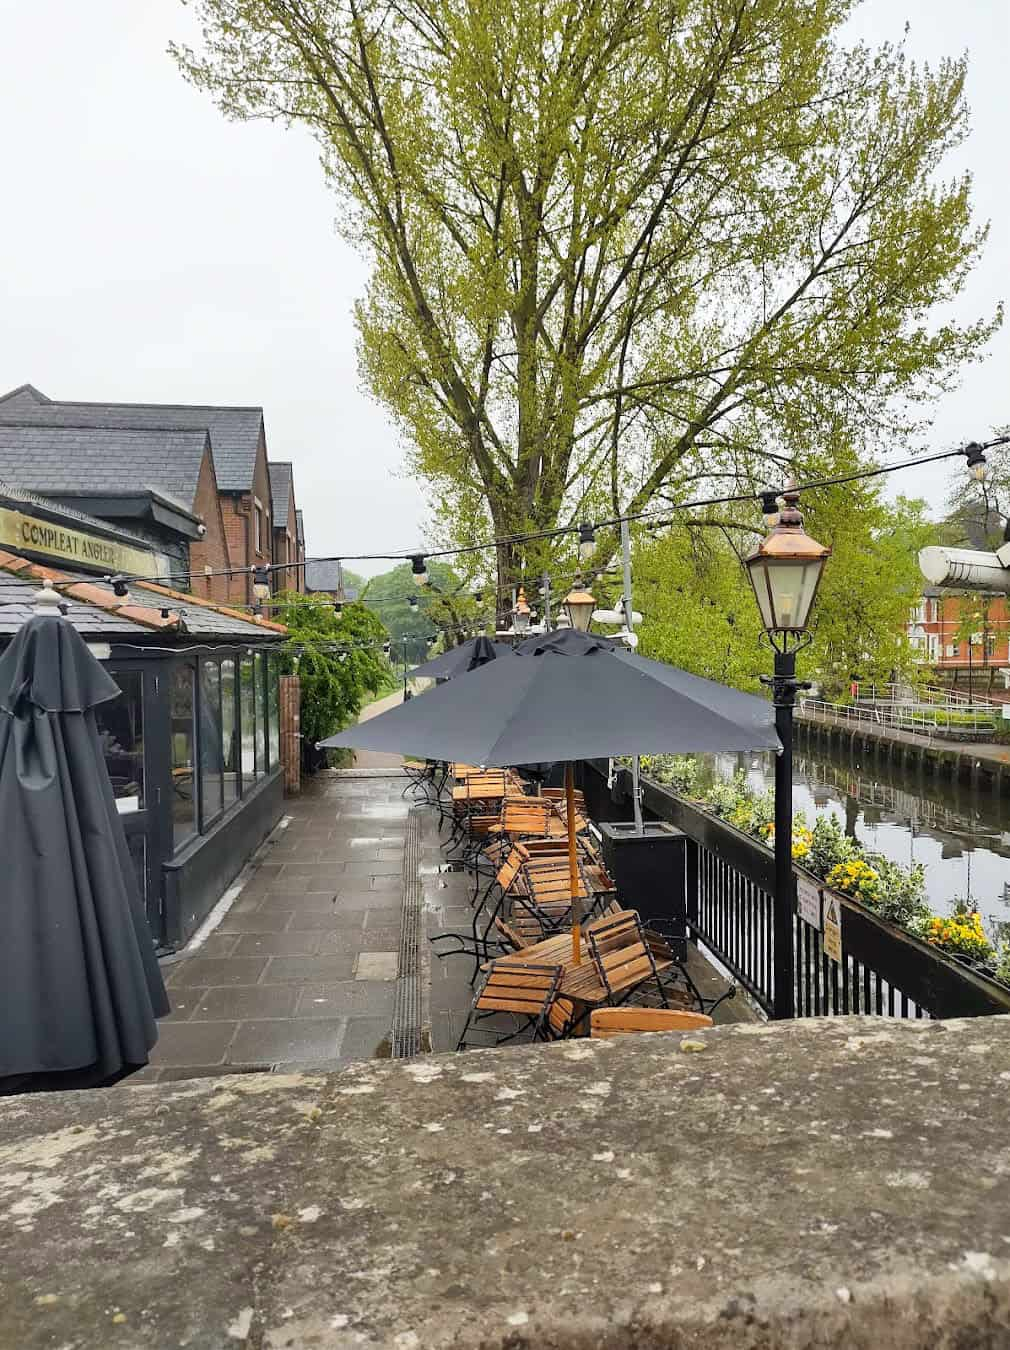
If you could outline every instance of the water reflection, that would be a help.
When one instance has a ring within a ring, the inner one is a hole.
[[[928,897],[935,912],[948,913],[956,897],[969,898],[987,919],[1010,921],[1010,802],[985,790],[927,777],[916,771],[808,745],[800,730],[794,755],[794,806],[812,818],[816,811],[829,810],[838,816],[847,834],[863,846],[902,864],[919,863],[925,866]],[[773,757],[761,754],[705,756],[707,775],[727,777],[742,769],[755,789],[773,786]]]

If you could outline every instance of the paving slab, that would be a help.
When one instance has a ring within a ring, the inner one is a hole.
[[[289,1018],[294,1015],[299,993],[297,987],[282,985],[254,985],[217,988],[203,992],[195,1007],[193,1015],[197,1020],[235,1020],[281,1018]]]
[[[355,960],[354,971],[355,979],[361,981],[377,980],[382,981],[392,981],[397,979],[399,959],[398,951],[360,951]]]
[[[263,984],[290,984],[315,983],[348,979],[352,977],[356,952],[349,951],[340,954],[310,957],[272,957],[262,979]]]
[[[271,1064],[279,1062],[317,1061],[338,1056],[347,1025],[344,1018],[323,1019],[279,1019],[247,1021],[240,1025],[226,1053],[230,1064]]]

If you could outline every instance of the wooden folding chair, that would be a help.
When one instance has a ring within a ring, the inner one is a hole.
[[[551,803],[535,798],[523,797],[521,798],[505,798],[502,803],[498,830],[514,841],[527,837],[542,838],[548,834],[552,813]]]
[[[601,983],[607,991],[608,1001],[614,1004],[622,1002],[647,981],[654,980],[663,1008],[668,1008],[668,998],[659,974],[669,963],[657,962],[648,943],[637,911],[624,911],[618,914],[601,919],[587,926],[586,935],[591,954]]]
[[[695,1030],[713,1026],[713,1019],[703,1014],[677,1010],[630,1007],[592,1009],[590,1020],[590,1038],[612,1038],[630,1033]]]
[[[495,1037],[493,1044],[499,1045],[513,1039],[528,1028],[532,1028],[534,1040],[550,1040],[549,1015],[562,974],[562,966],[518,962],[513,959],[493,962],[487,970],[483,985],[474,1000],[456,1050],[466,1049],[468,1035],[477,1023],[502,1012],[511,1014],[518,1024],[513,1031]]]
[[[581,1015],[577,1006],[574,1001],[563,996],[558,996],[553,999],[548,1012],[548,1024],[552,1037],[557,1040],[567,1039],[571,1035],[577,1024],[581,1019]]]

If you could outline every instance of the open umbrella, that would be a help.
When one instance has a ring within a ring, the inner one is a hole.
[[[491,662],[452,683],[438,687],[408,705],[402,705],[344,731],[321,744],[388,751],[409,751],[419,757],[463,761],[475,765],[509,766],[552,761],[567,761],[569,860],[572,871],[573,943],[578,957],[579,931],[571,760],[643,753],[676,753],[779,748],[771,705],[761,699],[633,654],[608,639],[564,630],[534,639],[532,652],[513,660]]]
[[[140,907],[131,860],[99,741],[93,708],[121,693],[72,625],[61,617],[53,602],[51,614],[40,612],[24,624],[0,659],[0,814],[5,834],[0,931],[0,1093],[48,1088],[76,1088],[108,1084],[144,1065],[157,1038],[156,1018],[170,1011],[148,926]]]
[[[512,656],[512,650],[508,644],[494,642],[482,634],[457,646],[412,669],[410,673],[413,678],[449,679],[477,668],[502,656]]]

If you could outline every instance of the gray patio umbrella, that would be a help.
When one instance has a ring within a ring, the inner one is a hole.
[[[572,879],[574,943],[579,946],[571,760],[648,753],[676,753],[779,748],[771,705],[761,699],[633,654],[608,639],[564,631],[541,636],[533,652],[513,660],[493,661],[457,680],[327,739],[322,745],[410,753],[421,757],[493,766],[509,766],[567,760],[569,851]]]
[[[0,659],[0,813],[5,839],[0,909],[0,1093],[95,1086],[116,1081],[145,1064],[157,1037],[156,1018],[170,1011],[148,926],[139,904],[132,865],[96,730],[94,707],[119,696],[119,689],[68,621],[41,612],[24,624]]]
[[[466,673],[502,656],[512,656],[512,650],[508,644],[495,642],[482,634],[457,646],[412,669],[410,673],[413,678],[451,679],[461,674]]]

